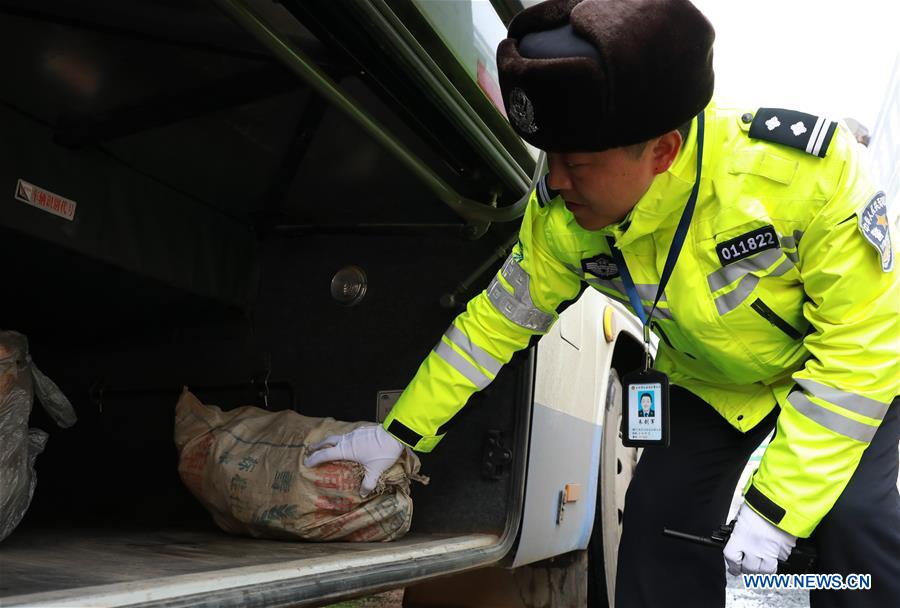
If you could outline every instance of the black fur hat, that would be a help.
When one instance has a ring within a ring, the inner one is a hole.
[[[555,152],[597,151],[644,142],[686,123],[709,103],[713,92],[712,47],[715,35],[712,25],[688,0],[549,0],[520,12],[510,24],[508,37],[499,44],[497,55],[500,84],[509,120],[518,134],[537,148]]]

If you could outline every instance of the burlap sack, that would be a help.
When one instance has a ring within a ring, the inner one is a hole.
[[[224,412],[217,407],[203,404],[185,388],[176,406],[175,441],[179,454],[179,474],[187,487],[212,515],[217,525],[226,532],[259,537],[324,541],[389,541],[402,537],[409,529],[413,511],[410,487],[411,478],[426,484],[428,479],[419,475],[420,461],[411,450],[405,450],[401,459],[382,475],[374,492],[365,498],[358,496],[364,469],[357,462],[337,461],[309,469],[302,464],[308,447],[330,435],[345,433],[365,424],[336,421],[331,418],[310,418],[291,411],[272,412],[248,406]]]

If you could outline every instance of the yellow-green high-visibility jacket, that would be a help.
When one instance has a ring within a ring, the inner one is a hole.
[[[810,152],[748,136],[753,113],[707,107],[702,174],[697,205],[683,249],[654,316],[653,329],[662,338],[654,367],[668,374],[670,380],[700,396],[739,431],[753,428],[778,404],[777,432],[744,494],[748,504],[773,523],[795,536],[808,536],[840,495],[898,391],[900,339],[900,296],[882,195],[868,179],[852,136],[840,125],[826,138],[808,136]],[[623,256],[648,313],[675,230],[696,176],[696,121],[672,168],[658,177],[623,222],[594,232],[581,229],[563,203],[542,181],[531,198],[521,226],[519,242],[489,287],[469,302],[421,366],[384,423],[385,429],[416,450],[431,451],[442,438],[441,427],[462,408],[472,394],[488,385],[514,352],[527,346],[531,337],[549,331],[561,303],[579,295],[582,281],[630,307],[623,283],[611,261],[607,236],[611,236]],[[802,125],[820,132],[832,123]]]

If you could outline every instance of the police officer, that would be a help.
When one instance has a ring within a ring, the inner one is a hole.
[[[785,109],[729,110],[711,104],[713,27],[688,0],[549,0],[519,13],[497,51],[500,82],[510,123],[523,139],[548,152],[549,174],[540,181],[524,215],[518,245],[486,291],[473,298],[430,353],[382,426],[366,427],[317,447],[307,464],[350,458],[366,466],[365,494],[406,446],[428,452],[441,441],[441,427],[459,411],[474,392],[485,388],[513,353],[550,328],[562,303],[577,296],[583,282],[630,306],[662,339],[654,367],[671,381],[671,445],[645,449],[627,493],[616,580],[617,607],[724,606],[724,567],[716,553],[661,536],[663,526],[706,534],[725,519],[734,487],[750,454],[774,428],[775,434],[744,492],[744,500],[724,556],[730,573],[773,573],[801,536],[814,539],[820,573],[871,573],[870,591],[812,591],[811,606],[900,606],[900,499],[896,488],[900,431],[898,416],[898,281],[884,195],[869,181],[850,133],[830,119]]]

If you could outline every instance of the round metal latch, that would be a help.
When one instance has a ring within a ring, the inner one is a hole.
[[[365,296],[367,289],[367,278],[365,272],[360,268],[356,266],[348,266],[338,271],[333,278],[331,282],[331,293],[333,298],[339,303],[346,306],[352,306],[358,304]]]
[[[743,121],[746,125],[752,122],[753,118],[753,114],[751,113],[744,113],[741,117],[742,123]]]

